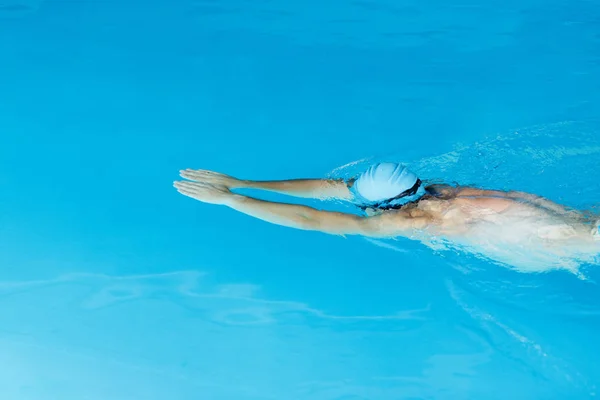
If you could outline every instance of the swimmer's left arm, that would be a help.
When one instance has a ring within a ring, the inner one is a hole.
[[[374,237],[390,237],[403,235],[415,228],[416,220],[403,213],[392,213],[371,217],[363,217],[355,215],[336,212],[321,211],[307,206],[269,202],[232,193],[228,189],[215,187],[195,182],[183,182],[175,182],[175,186],[180,193],[206,203],[225,205],[235,210],[248,215],[275,224],[305,230],[318,231],[331,234],[346,235],[362,235]]]
[[[264,181],[242,180],[231,176],[208,170],[199,170],[187,169],[179,171],[182,177],[190,180],[215,186],[224,186],[230,189],[257,189],[275,192],[293,196],[306,198],[351,200],[353,196],[350,190],[353,180],[347,182],[341,179],[299,179],[272,181]]]

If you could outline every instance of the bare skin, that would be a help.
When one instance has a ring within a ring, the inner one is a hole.
[[[206,203],[224,205],[243,213],[268,222],[298,229],[317,231],[340,235],[361,235],[371,237],[414,237],[418,234],[439,235],[449,238],[464,238],[478,234],[475,229],[479,223],[490,222],[496,224],[513,223],[515,231],[523,230],[527,221],[544,219],[550,221],[547,225],[536,228],[536,235],[543,240],[557,242],[577,241],[592,245],[594,241],[590,233],[590,219],[577,211],[569,209],[544,198],[523,192],[486,190],[468,187],[458,188],[441,185],[434,186],[442,196],[425,198],[416,203],[398,209],[381,212],[371,212],[367,217],[336,212],[323,211],[300,205],[269,202],[233,193],[231,189],[242,188],[260,189],[304,198],[352,200],[353,196],[347,183],[341,180],[307,179],[276,181],[256,181],[242,180],[212,171],[187,169],[180,171],[180,176],[188,180],[174,182],[174,185],[180,193]]]

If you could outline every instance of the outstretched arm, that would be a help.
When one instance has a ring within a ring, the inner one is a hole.
[[[307,206],[268,202],[232,193],[225,187],[217,187],[203,183],[195,182],[180,181],[173,184],[180,193],[206,203],[225,205],[240,212],[271,223],[298,229],[318,231],[331,234],[347,235],[361,235],[375,237],[409,236],[414,230],[425,227],[425,220],[412,217],[406,213],[399,212],[380,215],[372,217],[362,217],[350,214],[322,211]]]
[[[335,199],[348,200],[352,199],[352,195],[346,182],[342,180],[324,179],[301,179],[274,181],[262,181],[242,180],[223,174],[206,170],[195,170],[187,169],[180,171],[181,176],[187,179],[216,186],[224,186],[230,189],[241,188],[258,189],[270,191],[303,198],[328,199]]]

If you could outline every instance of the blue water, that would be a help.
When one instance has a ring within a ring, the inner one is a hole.
[[[222,207],[201,204],[178,194],[171,186],[181,168],[206,168],[248,179],[281,179],[345,174],[355,161],[389,159],[410,163],[431,178],[504,189],[528,190],[572,206],[598,212],[600,131],[600,3],[593,1],[325,1],[118,1],[0,0],[0,399],[116,400],[193,399],[223,400],[574,399],[596,398],[600,381],[600,274],[593,265],[581,265],[581,276],[564,270],[535,273],[507,267],[461,251],[435,251],[410,240],[378,241],[298,231],[264,223]],[[301,201],[258,192],[264,199],[295,202]],[[341,206],[303,202],[325,208]]]

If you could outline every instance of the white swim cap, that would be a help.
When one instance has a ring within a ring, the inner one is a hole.
[[[379,202],[391,199],[416,186],[418,182],[418,177],[412,172],[402,165],[394,163],[380,163],[372,166],[366,171],[360,175],[354,184],[356,192],[363,198],[371,202]]]

